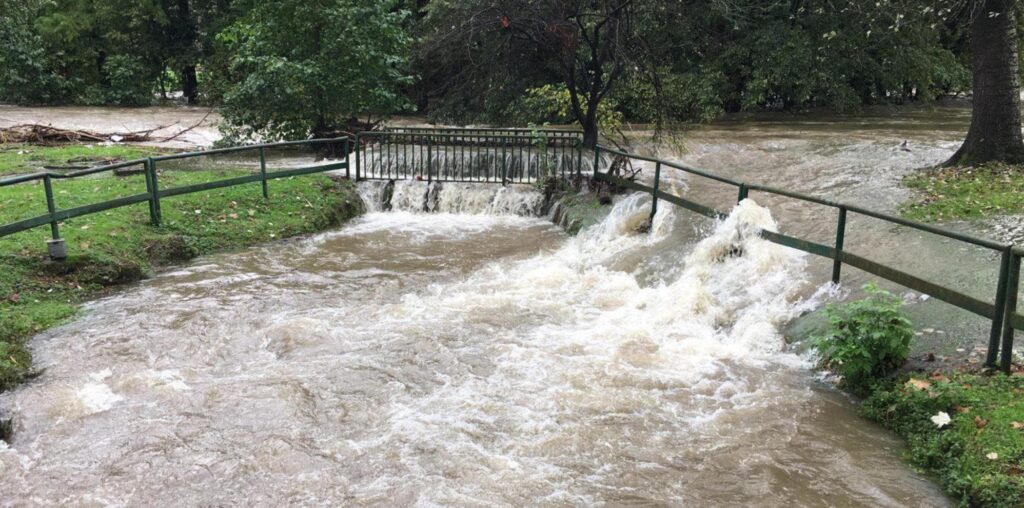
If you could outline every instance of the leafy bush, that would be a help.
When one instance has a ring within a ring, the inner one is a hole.
[[[412,80],[405,70],[410,39],[403,24],[409,13],[388,0],[289,0],[274,2],[262,2],[217,36],[220,43],[231,52],[228,80],[232,83],[224,93],[224,134],[235,139],[292,139],[336,134],[335,130],[344,129],[348,120],[365,113],[387,115],[410,107],[401,89]],[[356,22],[337,22],[333,20],[360,20]]]
[[[39,14],[42,8],[40,2],[27,2],[23,0],[0,0],[0,52],[0,101],[22,104],[53,103],[67,102],[70,98],[75,79],[63,76],[55,70],[63,55],[50,50],[41,36],[32,29],[32,22]]]
[[[506,114],[513,123],[522,125],[551,123],[562,124],[576,123],[572,110],[571,96],[568,89],[561,85],[546,84],[540,87],[528,89],[523,95],[509,106]],[[613,132],[619,129],[623,122],[623,116],[617,109],[617,105],[613,100],[605,99],[598,105],[598,121],[599,131],[605,133]]]
[[[113,55],[108,58],[104,64],[104,70],[110,83],[105,88],[104,103],[126,106],[143,106],[152,103],[153,76],[140,59],[129,55]]]
[[[722,97],[727,86],[724,75],[720,72],[701,69],[697,72],[680,74],[664,71],[660,79],[662,97],[658,98],[654,84],[647,80],[631,78],[615,89],[613,96],[625,116],[633,121],[652,122],[663,120],[704,122],[712,121],[725,113]]]
[[[910,342],[913,336],[913,327],[901,310],[901,299],[870,284],[864,287],[868,294],[867,298],[839,306],[829,305],[824,312],[830,326],[824,334],[813,339],[821,355],[821,365],[834,371],[841,376],[843,386],[857,394],[866,394],[877,380],[890,374],[904,363],[908,354]]]

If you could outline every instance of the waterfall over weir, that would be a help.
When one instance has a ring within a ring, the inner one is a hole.
[[[431,212],[461,214],[514,215],[525,217],[536,217],[544,214],[545,196],[532,185],[498,185],[491,183],[429,182],[414,180],[397,180],[393,181],[367,181],[359,183],[358,191],[369,212],[383,211]]]

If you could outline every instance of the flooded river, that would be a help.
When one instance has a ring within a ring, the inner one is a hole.
[[[734,192],[679,175],[670,177],[670,188],[733,212],[718,224],[669,206],[660,207],[650,234],[635,233],[649,213],[649,197],[619,196],[604,221],[570,238],[545,218],[519,216],[538,202],[529,190],[493,196],[468,185],[446,185],[439,200],[448,213],[417,213],[415,203],[387,212],[373,211],[334,232],[198,260],[88,305],[80,320],[38,336],[31,345],[44,375],[22,388],[0,395],[0,409],[14,419],[14,440],[0,447],[0,505],[130,506],[160,505],[553,506],[575,505],[942,506],[950,504],[933,484],[910,469],[900,458],[901,446],[892,435],[858,418],[855,403],[819,380],[810,358],[785,343],[785,324],[869,279],[851,270],[844,290],[825,286],[827,266],[809,256],[763,241],[752,233],[758,226],[827,237],[832,229],[810,207],[756,196],[733,209]],[[688,133],[683,160],[741,178],[891,210],[904,196],[895,184],[911,168],[940,161],[953,151],[968,114],[952,108],[914,116],[822,122],[799,120],[722,123]],[[939,273],[943,257],[958,254],[941,241],[886,226],[853,221],[848,241],[883,261],[914,261],[924,272]],[[981,259],[957,272],[970,288],[983,291],[985,262]],[[422,194],[424,183],[407,183],[395,196]],[[941,303],[916,301],[911,307],[948,311]],[[374,196],[374,184],[361,184],[363,196]],[[911,152],[897,148],[908,138]]]

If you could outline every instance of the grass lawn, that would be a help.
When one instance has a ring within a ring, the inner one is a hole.
[[[918,172],[908,175],[904,180],[905,185],[919,192],[916,199],[901,206],[901,213],[908,218],[932,222],[955,219],[975,218],[992,215],[1024,213],[1024,167],[993,163],[976,167],[958,168],[947,168]]]
[[[48,225],[0,238],[0,392],[32,374],[30,357],[24,342],[37,333],[72,318],[80,302],[97,297],[112,286],[145,278],[162,265],[181,262],[200,255],[322,230],[341,223],[361,212],[361,204],[350,182],[337,183],[324,175],[310,175],[270,181],[270,200],[263,200],[259,183],[255,183],[161,199],[163,223],[159,228],[150,225],[147,202],[67,220],[61,224],[61,233],[67,244],[68,260],[54,263],[47,259],[45,241],[50,235]],[[59,209],[145,192],[145,181],[142,175],[123,177],[106,176],[54,181],[54,195]],[[0,225],[45,213],[45,199],[40,181],[0,188]],[[160,174],[161,189],[245,175],[242,170],[167,171]],[[17,171],[10,168],[24,166],[31,154],[22,154],[21,159],[9,157],[0,162],[0,173]]]
[[[130,145],[89,145],[71,144],[55,146],[41,146],[22,144],[0,144],[0,176],[31,173],[43,170],[44,166],[55,166],[66,167],[75,166],[90,167],[153,156],[168,151],[156,148]]]
[[[961,373],[947,375],[918,376],[904,379],[892,386],[877,390],[864,402],[863,414],[895,431],[908,441],[912,462],[934,474],[939,482],[964,506],[1017,507],[1024,505],[1024,376],[986,375]],[[947,414],[950,422],[943,424]]]

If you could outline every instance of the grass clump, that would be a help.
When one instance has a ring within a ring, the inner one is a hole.
[[[910,447],[909,455],[913,463],[933,473],[942,485],[965,506],[1016,507],[1024,505],[1024,376],[987,375],[956,373],[950,375],[914,376],[875,391],[862,405],[863,414],[891,429],[906,439]]]
[[[80,302],[94,298],[113,286],[150,276],[159,266],[191,259],[195,256],[318,231],[337,225],[361,212],[361,203],[351,182],[336,183],[324,175],[311,175],[270,181],[270,199],[262,199],[259,182],[161,199],[163,222],[161,228],[150,225],[147,202],[63,221],[59,227],[68,249],[68,260],[52,263],[47,256],[45,242],[51,232],[45,226],[0,238],[0,390],[10,387],[33,372],[24,342],[33,335],[71,319]],[[54,181],[54,193],[58,208],[64,209],[145,192],[145,179],[141,174],[124,177],[93,177]],[[0,188],[0,225],[46,213],[42,185],[37,182]],[[158,176],[163,189],[250,174],[242,170],[165,171]]]
[[[47,166],[72,167],[91,167],[158,155],[161,151],[157,148],[131,145],[90,145],[70,144],[54,146],[43,146],[23,144],[0,144],[0,176],[31,173],[41,171]]]
[[[866,395],[878,380],[883,379],[902,366],[908,355],[913,332],[912,324],[901,311],[902,301],[893,295],[870,284],[864,287],[868,297],[841,306],[829,305],[824,312],[829,325],[824,334],[813,338],[815,345],[820,353],[822,365],[840,375],[843,387],[859,395]]]
[[[902,214],[911,219],[934,222],[946,220],[976,218],[1002,214],[1024,213],[1024,168],[1000,163],[991,163],[975,167],[947,168],[911,174],[904,178],[904,185],[919,192],[920,198],[901,205]]]
[[[912,323],[901,313],[901,301],[893,295],[869,285],[867,298],[838,307],[831,306],[826,309],[828,327],[824,334],[813,339],[822,356],[822,364],[842,376],[841,386],[858,395],[866,396],[861,408],[862,414],[899,434],[908,442],[910,461],[933,475],[962,506],[1024,507],[1024,376],[990,375],[964,372],[892,375],[904,364],[913,335]]]

